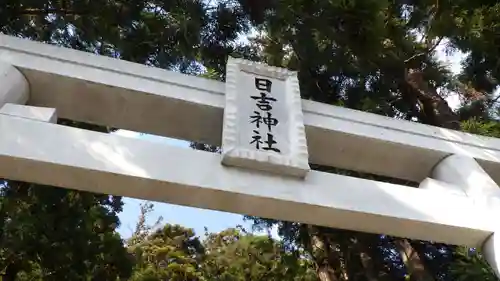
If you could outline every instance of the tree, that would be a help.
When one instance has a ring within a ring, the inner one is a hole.
[[[0,263],[2,270],[2,280],[15,280],[22,275],[45,280],[59,280],[63,279],[80,280],[115,280],[119,278],[127,278],[131,272],[131,261],[118,234],[114,230],[119,222],[116,213],[120,211],[122,206],[121,201],[106,195],[97,195],[81,192],[73,192],[57,188],[10,181],[0,190]]]
[[[222,231],[218,233],[212,233],[208,235],[204,243],[207,254],[203,267],[205,278],[214,281],[218,280],[222,281],[265,280],[308,280],[315,281],[316,277],[310,260],[299,251],[295,250],[286,249],[283,243],[277,241],[270,237],[262,235],[254,235],[234,228]]]
[[[224,281],[253,280],[308,280],[313,281],[317,280],[309,258],[302,252],[296,249],[287,249],[284,244],[268,236],[250,234],[240,227],[227,229],[217,233],[206,233],[203,240],[197,237],[193,230],[177,225],[168,224],[160,226],[161,220],[157,220],[153,225],[148,225],[147,219],[154,206],[150,203],[141,204],[141,213],[134,233],[127,243],[129,252],[135,257],[135,268],[132,280],[217,280]]]
[[[204,250],[200,241],[191,229],[187,229],[178,225],[167,225],[162,228],[157,230],[152,233],[143,241],[128,248],[136,258],[136,268],[133,276],[131,280],[143,281],[164,280],[180,281],[189,280],[204,280],[199,265],[203,258]]]

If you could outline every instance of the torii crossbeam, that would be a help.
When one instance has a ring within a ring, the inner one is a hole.
[[[307,142],[305,156],[313,163],[421,182],[418,188],[307,170],[303,162],[287,175],[251,169],[252,164],[239,165],[238,157],[246,157],[244,152],[235,154],[236,167],[221,164],[222,155],[57,125],[55,115],[64,118],[187,140],[219,145],[227,142],[228,128],[239,125],[230,123],[233,110],[228,108],[228,91],[246,91],[250,86],[244,84],[232,88],[224,83],[186,75],[124,61],[8,36],[0,36],[0,177],[93,192],[125,196],[163,202],[374,233],[483,248],[490,263],[498,275],[497,213],[500,196],[500,140],[380,116],[304,100],[294,105],[300,109],[289,116],[300,114],[297,137],[303,128]],[[288,74],[284,71],[259,66],[252,70],[253,63],[238,61],[240,67],[232,70],[240,81],[253,81],[242,76],[244,71],[270,77]],[[261,154],[260,162],[273,163],[280,167],[296,160],[272,160],[273,155]],[[282,84],[284,94],[295,86],[293,79]],[[262,91],[267,85],[256,82],[255,86]]]

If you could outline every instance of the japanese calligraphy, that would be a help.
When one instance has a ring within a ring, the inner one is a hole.
[[[271,129],[279,124],[279,120],[273,116],[272,111],[274,102],[277,102],[277,99],[271,96],[272,83],[269,79],[259,78],[255,78],[255,88],[259,91],[257,96],[256,94],[249,97],[256,101],[256,106],[260,111],[255,110],[250,117],[250,123],[255,124],[256,130],[253,130],[252,141],[251,139],[250,144],[254,145],[256,149],[260,149],[280,153],[280,149],[274,146],[277,143]],[[260,128],[267,129],[265,137],[263,138],[260,133]]]
[[[254,135],[252,136],[252,140],[249,144],[255,144],[256,148],[258,149],[262,148],[264,150],[270,151],[281,152],[278,148],[274,147],[272,146],[277,143],[274,139],[273,135],[267,132],[267,136],[263,142],[262,140],[262,136],[260,136],[260,134],[258,130],[254,130]],[[263,147],[262,144],[266,144]]]
[[[260,124],[262,123],[266,125],[267,125],[269,131],[272,131],[272,127],[278,125],[279,121],[275,118],[273,118],[271,113],[266,111],[267,115],[266,117],[261,116],[260,112],[256,111],[254,111],[254,115],[250,116],[251,122],[251,123],[255,123],[257,128],[260,128]]]
[[[255,86],[258,90],[263,91],[267,91],[265,92],[271,93],[271,91],[272,81],[268,80],[269,79],[255,78]]]
[[[270,111],[272,108],[272,104],[269,102],[275,102],[276,100],[276,99],[267,95],[266,93],[262,92],[261,91],[260,96],[251,96],[252,99],[257,100],[257,104],[256,104],[258,108],[264,111]]]

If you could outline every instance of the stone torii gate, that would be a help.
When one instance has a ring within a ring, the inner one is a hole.
[[[500,252],[497,230],[500,199],[500,140],[375,115],[300,99],[296,73],[229,57],[226,84],[133,63],[3,35],[0,35],[0,177],[99,193],[111,194],[196,207],[373,233],[482,248],[488,261],[499,276]],[[57,125],[58,117],[222,146],[222,155]],[[421,182],[418,188],[314,171],[310,171],[308,162]]]

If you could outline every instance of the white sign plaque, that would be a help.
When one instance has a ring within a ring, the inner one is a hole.
[[[224,115],[222,150],[222,164],[229,166],[235,166],[300,177],[305,177],[310,168],[308,164],[308,155],[301,103],[300,91],[296,72],[249,61],[230,57],[227,64],[226,83],[226,101]]]

